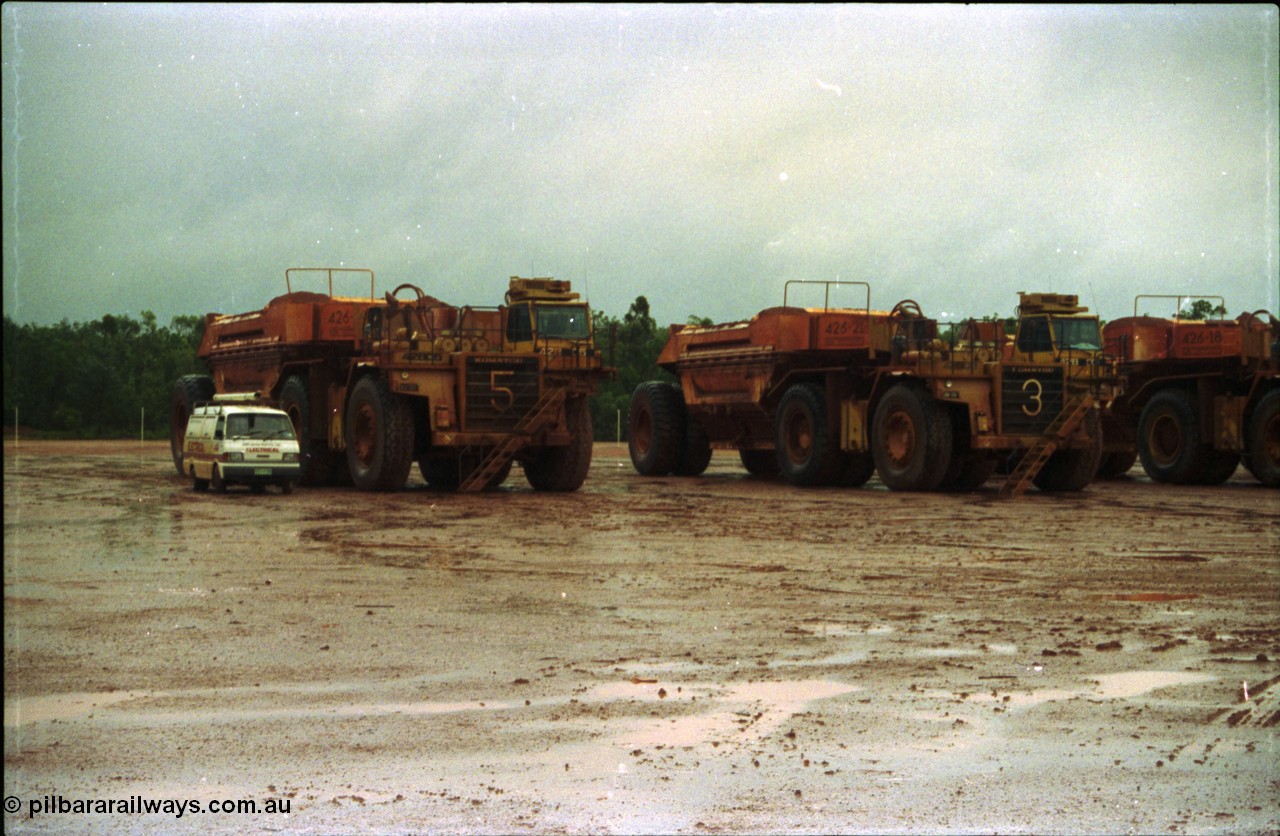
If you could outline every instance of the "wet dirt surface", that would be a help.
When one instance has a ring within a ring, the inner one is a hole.
[[[197,494],[173,472],[165,443],[5,443],[4,675],[5,832],[508,832],[675,833],[788,832],[1277,832],[1280,824],[1280,496],[1240,472],[1222,488],[1153,486],[1140,472],[1076,495],[996,499],[997,482],[972,495],[891,494],[874,479],[865,489],[802,490],[745,476],[733,454],[718,453],[703,478],[641,479],[622,447],[598,445],[587,485],[574,495],[534,494],[517,469],[503,490],[471,497],[430,492],[416,475],[403,493],[376,495],[341,489]],[[197,800],[202,813],[57,812],[58,804]],[[206,807],[220,800],[255,802],[259,812],[212,813]],[[263,809],[287,800],[288,814]]]

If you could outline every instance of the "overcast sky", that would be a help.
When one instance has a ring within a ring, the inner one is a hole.
[[[498,305],[511,275],[567,277],[597,308],[619,317],[643,294],[661,325],[697,315],[732,321],[780,303],[786,280],[868,281],[873,308],[912,297],[941,319],[1013,311],[1019,289],[1075,293],[1107,319],[1132,313],[1135,293],[1221,294],[1230,310],[1278,309],[1277,16],[1276,6],[411,6],[117,5],[5,3],[3,7],[3,309],[18,322],[82,321],[152,310],[164,325],[175,315],[251,311],[284,291],[284,270],[293,266],[371,267],[380,293],[408,281],[453,304]],[[861,305],[866,294],[847,287],[834,300]]]

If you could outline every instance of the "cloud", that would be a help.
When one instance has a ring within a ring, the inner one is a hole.
[[[1222,294],[1234,308],[1276,307],[1277,13],[1268,7],[354,6],[63,6],[8,3],[4,8],[4,309],[18,320],[46,322],[152,309],[160,316],[257,307],[281,290],[286,266],[327,264],[372,267],[386,289],[408,280],[459,303],[496,303],[512,273],[554,274],[585,285],[595,305],[618,315],[643,293],[659,319],[682,322],[690,313],[733,320],[778,302],[787,279],[869,281],[877,307],[913,295],[928,309],[978,314],[1012,310],[1018,289],[1079,292],[1114,317],[1129,311],[1133,294],[1170,291]]]

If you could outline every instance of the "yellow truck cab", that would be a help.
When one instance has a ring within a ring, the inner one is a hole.
[[[206,491],[211,483],[216,491],[223,492],[229,484],[245,484],[255,492],[262,492],[268,484],[278,485],[283,493],[290,494],[301,473],[298,441],[289,416],[281,410],[249,402],[225,403],[215,396],[215,403],[195,405],[189,418],[183,445],[183,471],[192,478],[194,491]]]

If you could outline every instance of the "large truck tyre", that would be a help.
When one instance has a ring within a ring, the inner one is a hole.
[[[1280,388],[1264,396],[1253,410],[1247,430],[1247,453],[1246,462],[1251,473],[1263,484],[1272,487],[1280,486]]]
[[[836,484],[843,487],[861,487],[874,475],[875,471],[874,459],[870,453],[845,453],[843,466],[836,480]]]
[[[682,391],[678,385],[672,384],[681,407],[681,415],[685,429],[680,452],[674,470],[676,476],[697,476],[705,472],[712,458],[712,451],[708,435],[696,417],[689,415],[684,403]]]
[[[189,375],[181,377],[175,382],[170,405],[171,453],[176,470],[181,475],[186,475],[183,464],[183,450],[188,420],[196,404],[211,400],[216,390],[211,377],[203,375]]]
[[[311,431],[311,409],[309,391],[306,378],[300,375],[293,375],[286,380],[280,391],[279,399],[280,409],[289,415],[299,442],[301,471],[300,483],[307,486],[322,485],[329,481],[335,469],[336,455],[329,450],[327,437],[313,439]]]
[[[455,454],[442,458],[421,458],[418,463],[420,473],[431,489],[439,491],[456,491],[462,483],[463,479],[479,467],[492,448],[483,448],[477,453]],[[509,477],[513,464],[512,460],[508,459],[501,469],[485,483],[484,490],[494,489],[502,485]]]
[[[1137,449],[1130,451],[1104,453],[1094,479],[1105,480],[1116,479],[1127,474],[1136,462],[1138,457]]]
[[[930,491],[938,488],[947,474],[953,452],[952,422],[944,411],[922,386],[900,383],[885,393],[874,413],[872,436],[872,451],[881,481],[892,490]]]
[[[593,442],[590,412],[586,397],[573,397],[564,402],[567,428],[572,437],[570,444],[562,447],[549,447],[536,452],[522,463],[527,481],[535,490],[542,491],[567,492],[576,491],[586,479],[592,458]]]
[[[647,381],[638,385],[632,396],[629,411],[628,447],[634,468],[643,476],[663,476],[672,473],[678,464],[685,433],[683,406],[676,391],[667,383],[659,381]]]
[[[1167,483],[1184,484],[1196,482],[1207,462],[1201,445],[1198,411],[1192,397],[1188,392],[1177,389],[1167,389],[1155,394],[1142,410],[1138,427],[1138,449],[1144,470],[1153,480]]]
[[[393,491],[404,487],[411,466],[414,443],[414,428],[411,408],[405,399],[395,396],[380,377],[364,376],[353,387],[346,412],[347,460],[353,483],[362,490]]]
[[[1241,456],[1238,452],[1208,449],[1203,452],[1205,460],[1195,480],[1196,483],[1208,486],[1215,486],[1223,484],[1235,473],[1241,461]]]
[[[1033,483],[1043,492],[1073,492],[1082,490],[1091,483],[1097,473],[1102,456],[1103,440],[1098,413],[1091,410],[1085,419],[1085,431],[1089,434],[1090,446],[1085,449],[1065,449],[1054,452],[1033,479]]]
[[[995,472],[997,461],[995,454],[989,451],[973,449],[970,442],[971,433],[967,409],[945,409],[951,419],[953,446],[947,471],[938,487],[938,490],[960,492],[974,490],[983,485]]]
[[[943,490],[961,492],[975,490],[985,484],[995,473],[999,461],[996,456],[988,452],[970,450],[962,453],[953,451],[952,461],[947,474],[939,488]]]
[[[778,476],[780,472],[777,456],[773,450],[747,449],[739,449],[739,456],[742,464],[749,474],[764,478],[773,478]]]
[[[825,393],[818,384],[803,383],[792,386],[784,395],[778,407],[775,422],[775,450],[780,472],[787,481],[799,486],[819,486],[833,484],[844,470],[845,460],[835,433],[828,423]]]

